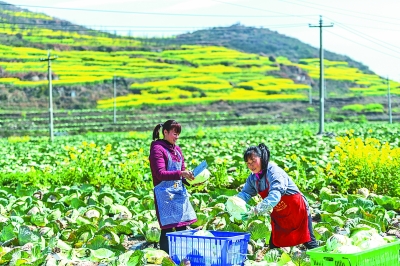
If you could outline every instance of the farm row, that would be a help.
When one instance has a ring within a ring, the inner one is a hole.
[[[255,125],[260,124],[300,122],[310,123],[318,121],[318,114],[319,104],[315,99],[311,105],[307,102],[286,103],[289,107],[282,103],[267,103],[263,102],[236,104],[228,103],[192,106],[175,106],[174,108],[158,107],[116,110],[116,119],[114,123],[114,110],[110,109],[66,110],[55,110],[54,115],[54,131],[56,135],[74,135],[89,132],[100,132],[143,131],[151,129],[166,118],[165,114],[191,127],[213,126]],[[49,128],[49,113],[44,111],[38,112],[32,111],[8,112],[0,112],[0,136],[6,137],[11,136],[48,136]],[[328,121],[357,121],[361,122],[372,121],[389,121],[387,106],[380,104],[351,104],[347,101],[342,102],[335,100],[326,104],[325,117]],[[400,118],[399,99],[393,97],[392,108],[392,121],[396,123]]]
[[[243,170],[244,165],[241,161],[241,154],[247,145],[266,142],[274,152],[274,159],[284,167],[289,169],[300,186],[308,190],[313,191],[322,185],[337,184],[339,190],[347,191],[362,185],[369,189],[392,195],[400,195],[400,191],[396,190],[400,182],[394,181],[400,178],[397,170],[399,145],[398,129],[396,125],[375,124],[351,125],[356,128],[346,132],[343,127],[349,127],[349,122],[342,125],[334,123],[326,125],[330,137],[315,136],[318,124],[291,124],[276,126],[272,125],[215,127],[192,128],[188,122],[182,122],[184,129],[181,141],[182,148],[190,150],[186,157],[189,166],[193,166],[200,160],[206,159],[215,171],[222,164],[225,170],[233,167]],[[33,175],[38,177],[30,180],[38,183],[45,177],[55,178],[59,181],[71,182],[82,177],[82,182],[87,181],[98,183],[134,178],[138,183],[126,182],[127,187],[133,184],[140,186],[144,181],[138,177],[148,176],[148,165],[140,168],[139,173],[131,172],[139,165],[146,165],[151,132],[141,132],[97,134],[58,137],[50,144],[47,137],[11,137],[7,139],[0,139],[2,146],[2,163],[0,172],[2,176],[17,175],[24,177]],[[356,163],[343,173],[344,163]],[[374,179],[379,169],[382,180]],[[373,167],[355,166],[364,163],[373,165]],[[241,171],[234,171],[235,175],[240,175]],[[392,176],[391,181],[383,177]],[[331,136],[338,135],[340,140]],[[93,160],[98,163],[90,165]],[[72,180],[68,180],[67,176],[71,176]],[[386,158],[389,153],[394,153]],[[63,177],[59,180],[58,175]]]
[[[137,51],[109,52],[81,51],[57,51],[58,59],[53,62],[52,69],[54,76],[53,85],[56,87],[77,85],[110,83],[115,76],[130,90],[132,94],[117,97],[117,107],[135,107],[148,104],[153,105],[180,105],[203,104],[223,100],[235,102],[278,101],[296,101],[307,100],[310,89],[310,84],[319,77],[318,62],[314,59],[303,59],[298,63],[294,63],[283,57],[271,58],[254,54],[244,53],[222,47],[212,47],[190,46],[183,46],[178,50],[166,50],[157,52]],[[46,78],[47,65],[38,60],[48,52],[39,49],[19,47],[12,47],[1,45],[0,50],[0,60],[5,71],[4,77],[0,78],[0,82],[9,90],[13,88],[32,88],[45,90],[48,82]],[[376,75],[366,74],[355,68],[348,67],[346,62],[334,62],[326,60],[325,77],[327,81],[343,81],[350,82],[353,87],[342,89],[348,92],[346,96],[363,95],[370,96],[387,95],[387,81]],[[113,106],[114,99],[103,99],[98,101],[98,108],[109,108]],[[274,73],[284,68],[292,69],[294,73],[287,73],[290,78],[275,77]],[[390,80],[391,93],[395,95],[399,94],[399,83]],[[24,77],[29,73],[38,73],[34,80]]]
[[[0,240],[3,244],[0,256],[3,262],[8,263],[13,259],[19,262],[42,264],[46,261],[54,263],[79,263],[83,261],[102,262],[111,265],[125,265],[128,260],[136,261],[136,265],[141,266],[146,262],[142,251],[134,251],[133,243],[141,242],[156,243],[155,233],[157,229],[148,159],[151,132],[142,132],[95,134],[59,137],[51,144],[46,138],[30,137],[0,139],[0,220]],[[314,221],[313,225],[316,237],[323,243],[338,230],[372,230],[390,236],[386,238],[394,241],[400,234],[398,215],[400,208],[400,133],[397,125],[377,124],[328,124],[327,129],[331,134],[319,137],[313,133],[319,125],[312,124],[263,125],[240,127],[191,128],[185,122],[179,143],[184,153],[187,167],[192,168],[205,159],[208,163],[212,178],[203,185],[189,188],[198,218],[193,227],[206,226],[207,230],[242,232],[251,232],[252,252],[247,255],[253,260],[265,247],[270,235],[269,219],[257,216],[245,223],[238,221],[232,222],[224,207],[227,197],[236,194],[239,186],[245,182],[249,172],[242,158],[243,152],[248,146],[264,142],[269,146],[273,160],[287,172],[310,201]],[[274,255],[276,260],[287,256],[298,265],[309,265],[308,258],[294,249],[288,254],[280,252]],[[249,204],[254,205],[259,199],[254,198]]]

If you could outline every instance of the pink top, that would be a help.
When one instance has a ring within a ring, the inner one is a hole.
[[[151,143],[150,154],[149,159],[153,180],[153,185],[156,186],[163,181],[179,180],[181,176],[181,171],[186,170],[185,166],[184,159],[183,155],[179,146],[172,144],[165,140],[161,139],[160,140],[156,140]],[[182,166],[181,170],[173,171],[166,171],[167,167],[168,157],[166,150],[167,149],[170,154],[173,161],[179,161],[180,159],[178,155],[178,151],[181,155],[182,159]],[[196,222],[196,219],[190,221],[180,222],[176,224],[170,224],[165,226],[161,226],[161,229],[165,229],[169,228],[186,226]],[[159,217],[158,209],[156,199],[155,201],[157,218]],[[189,185],[189,184],[186,180],[182,180],[184,184]]]

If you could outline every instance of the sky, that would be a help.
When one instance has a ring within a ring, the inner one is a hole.
[[[400,5],[400,0],[337,0],[333,1],[311,0],[34,0],[8,0],[8,3],[13,4],[32,11],[42,13],[95,29],[106,30],[124,35],[145,37],[160,36],[166,37],[213,27],[224,27],[238,23],[247,26],[267,28],[290,37],[296,38],[303,42],[318,48],[320,44],[320,30],[317,26],[321,17],[324,25],[334,26],[323,28],[322,37],[324,50],[348,56],[353,59],[367,66],[378,75],[393,80],[400,81],[400,19],[399,15]]]

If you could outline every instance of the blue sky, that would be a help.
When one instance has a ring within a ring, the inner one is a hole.
[[[41,12],[56,17],[93,28],[107,30],[138,36],[170,36],[205,28],[219,26],[228,26],[238,23],[248,26],[263,27],[300,40],[315,47],[319,47],[319,28],[309,28],[309,24],[318,25],[320,14],[325,24],[335,24],[330,28],[325,28],[323,32],[323,45],[325,50],[348,56],[366,65],[377,74],[400,82],[400,18],[397,13],[400,8],[400,0],[383,0],[379,1],[361,0],[337,0],[333,1],[309,0],[181,0],[31,0],[13,0],[8,2],[36,12]]]

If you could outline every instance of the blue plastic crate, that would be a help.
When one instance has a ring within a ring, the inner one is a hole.
[[[197,236],[192,235],[199,230],[185,230],[187,231],[182,231],[167,233],[169,244],[169,255],[176,264],[180,264],[181,260],[185,259],[189,260],[192,266],[229,266],[244,265],[244,262],[247,258],[247,248],[250,237],[250,233],[236,232],[210,231],[215,237]]]

